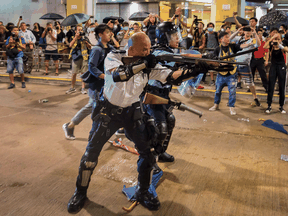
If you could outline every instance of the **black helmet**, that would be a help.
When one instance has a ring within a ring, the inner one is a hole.
[[[170,22],[163,22],[159,24],[156,29],[156,33],[157,43],[163,45],[169,45],[170,39],[171,39],[170,36],[175,33],[179,33],[179,29],[178,28],[174,23]],[[179,34],[179,37],[181,37],[181,34]]]

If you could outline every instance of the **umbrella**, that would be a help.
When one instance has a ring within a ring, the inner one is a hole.
[[[248,25],[249,23],[249,21],[248,20],[238,16],[236,17],[238,21],[241,25]],[[228,22],[233,23],[231,24],[235,24],[235,22],[234,17],[230,17],[226,18],[223,22],[223,23]]]
[[[146,12],[136,12],[132,14],[129,18],[129,20],[136,21],[142,21],[149,16],[150,13]]]
[[[271,26],[276,25],[280,22],[285,21],[287,18],[287,16],[285,12],[284,11],[276,10],[278,11],[271,12],[261,17],[260,21],[259,22],[260,25],[267,26]]]
[[[117,20],[120,22],[118,23],[123,23],[124,21],[125,20],[121,17],[111,16],[107,17],[106,16],[103,20],[103,23],[107,23],[111,20],[114,20],[112,21]]]
[[[80,13],[74,13],[76,14],[72,14],[65,18],[61,24],[61,26],[71,26],[75,25],[88,21],[90,18],[90,16],[86,14]]]
[[[247,19],[237,16],[236,18],[241,25],[249,25],[249,21]],[[231,24],[236,24],[235,21],[234,17],[230,17],[226,18],[223,22],[223,23],[228,22],[233,23]]]
[[[52,13],[48,13],[46,14],[39,18],[39,19],[50,20],[64,19],[64,17],[58,14]]]

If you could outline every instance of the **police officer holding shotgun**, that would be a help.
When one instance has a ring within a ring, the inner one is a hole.
[[[135,196],[138,202],[150,210],[159,210],[160,204],[158,198],[153,196],[148,190],[151,178],[151,172],[155,163],[155,158],[151,151],[151,145],[155,132],[154,120],[143,113],[139,97],[143,90],[149,80],[158,80],[163,83],[178,84],[184,80],[198,75],[198,74],[207,72],[207,64],[203,62],[197,67],[187,70],[172,70],[157,63],[154,55],[150,54],[151,43],[148,36],[144,33],[136,33],[129,39],[127,51],[113,51],[108,54],[105,60],[105,79],[104,90],[102,99],[98,101],[92,115],[94,124],[97,125],[83,155],[80,163],[79,172],[76,183],[76,189],[68,204],[68,213],[76,213],[82,209],[87,198],[87,191],[92,173],[98,162],[98,158],[104,145],[117,130],[119,128],[124,127],[127,134],[135,144],[140,155],[137,163],[138,167],[138,184]],[[125,65],[120,59],[127,56],[136,56],[141,58],[135,62]]]
[[[158,157],[159,162],[174,162],[174,157],[166,152],[169,144],[173,129],[175,126],[175,117],[172,112],[174,106],[163,104],[156,105],[154,104],[148,104],[144,106],[147,113],[155,119],[155,122],[159,132],[156,143],[156,153]],[[182,39],[181,34],[177,27],[174,23],[170,22],[163,22],[156,27],[157,46],[154,48],[153,55],[157,56],[166,55],[173,55],[175,49],[177,49]],[[149,80],[148,85],[145,87],[145,91],[150,93],[170,100],[169,95],[172,89],[171,83],[164,82],[164,83],[158,80]],[[176,64],[176,62],[166,62],[161,63],[164,67],[176,69],[179,68],[179,64]],[[197,54],[185,54],[186,56],[200,58],[203,56],[199,53]],[[155,165],[155,169],[161,169]]]

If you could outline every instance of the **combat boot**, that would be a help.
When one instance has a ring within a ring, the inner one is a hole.
[[[141,191],[139,185],[136,190],[135,197],[137,201],[145,207],[149,209],[150,210],[158,210],[160,207],[160,202],[157,196],[156,198],[147,190]]]
[[[161,154],[160,154],[158,158],[158,161],[161,162],[173,162],[175,160],[174,157],[166,152],[165,152]]]
[[[77,187],[73,195],[69,201],[68,204],[67,209],[69,213],[75,214],[79,212],[83,207],[87,198],[87,195],[86,197],[87,192],[85,191],[81,192],[77,190]]]

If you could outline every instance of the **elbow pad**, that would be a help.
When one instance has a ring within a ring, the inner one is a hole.
[[[122,82],[127,81],[134,75],[138,73],[144,69],[146,68],[146,64],[142,61],[139,61],[139,62],[127,65],[120,65],[113,73],[113,81],[116,82]]]

